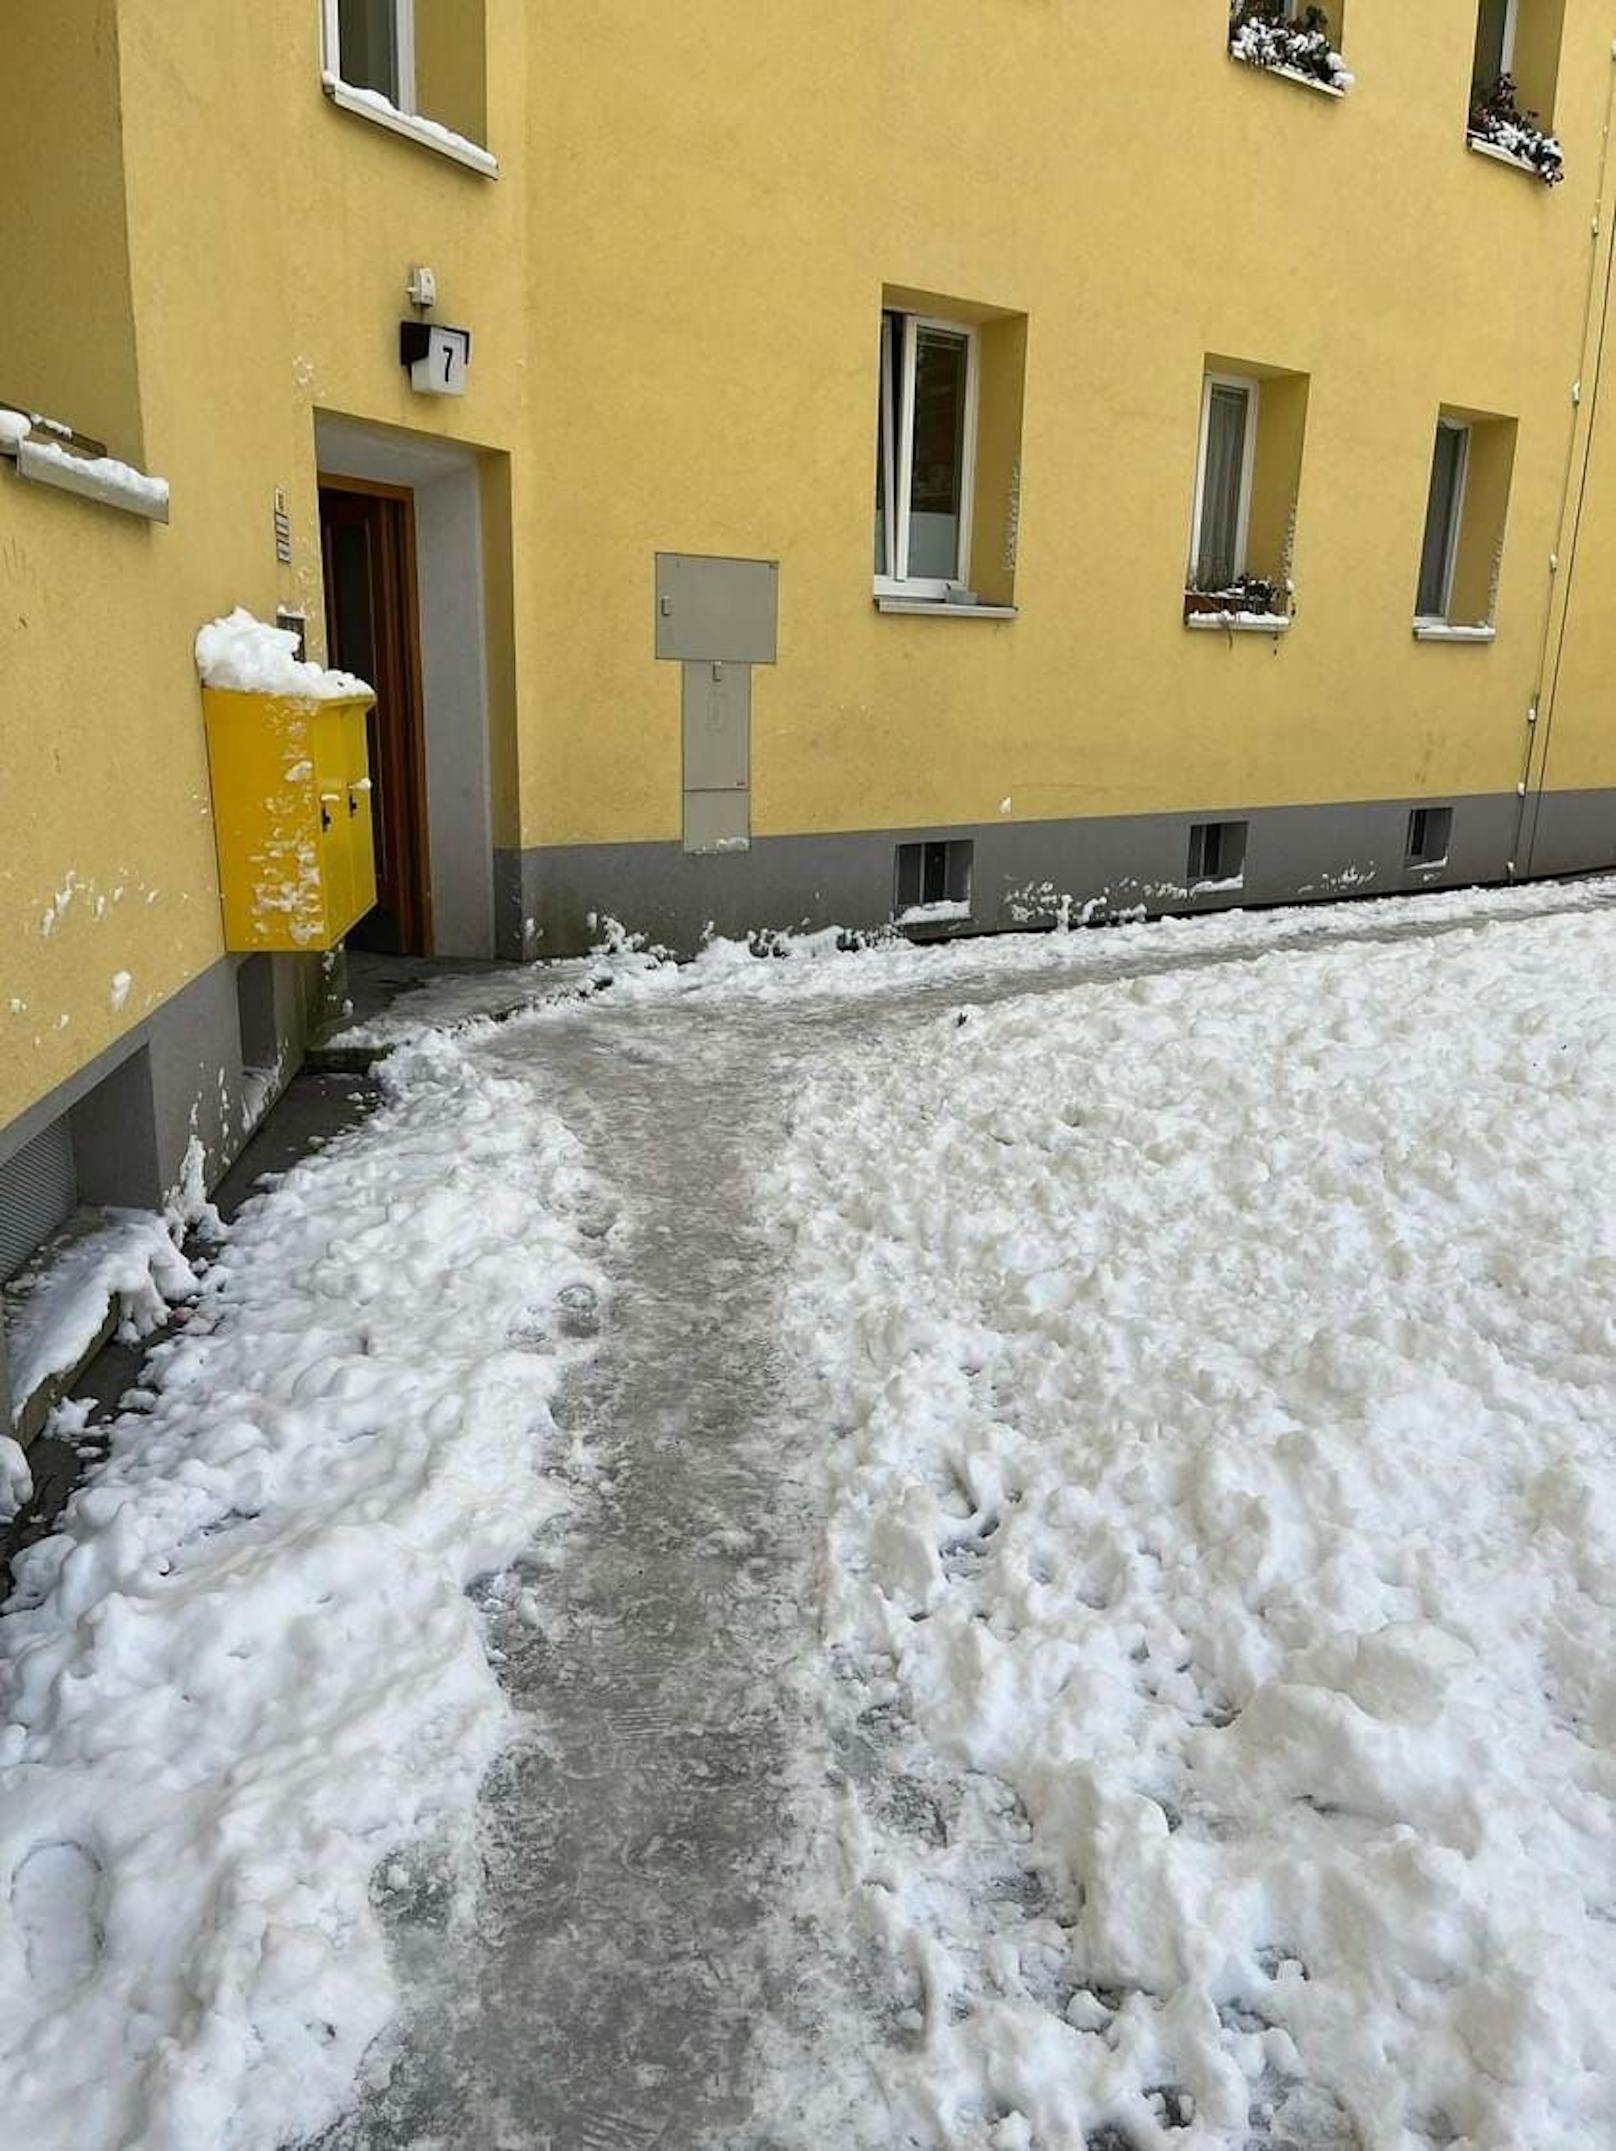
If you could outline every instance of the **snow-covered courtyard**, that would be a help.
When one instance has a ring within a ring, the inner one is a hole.
[[[1616,2139],[1616,888],[1590,883],[915,949],[717,948],[685,968],[637,952],[430,987],[360,1037],[391,1045],[383,1107],[255,1201],[196,1276],[196,1298],[53,1537],[22,1556],[0,1637],[0,2034],[9,2139],[34,2151],[619,2151],[712,2144],[775,2151],[1587,2151]]]

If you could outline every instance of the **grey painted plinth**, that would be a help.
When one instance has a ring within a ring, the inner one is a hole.
[[[1616,792],[1546,794],[1521,832],[1522,804],[1512,793],[1252,809],[1230,806],[1176,814],[981,824],[754,838],[749,851],[714,857],[688,857],[678,842],[542,847],[495,858],[499,953],[510,959],[577,954],[596,942],[608,917],[684,954],[711,932],[733,937],[756,929],[877,928],[892,921],[896,846],[934,838],[970,839],[975,845],[971,931],[1024,930],[1083,915],[1139,911],[1154,915],[1479,884],[1616,866]],[[1193,822],[1240,820],[1249,825],[1244,874],[1238,887],[1194,891],[1186,884],[1189,832]],[[1411,867],[1405,861],[1410,811],[1426,804],[1453,808],[1449,856],[1439,866]]]

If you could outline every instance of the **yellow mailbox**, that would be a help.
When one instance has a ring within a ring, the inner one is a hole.
[[[323,698],[203,688],[203,699],[226,944],[231,953],[326,950],[334,946],[375,903],[376,885],[366,714],[374,699],[367,695]]]

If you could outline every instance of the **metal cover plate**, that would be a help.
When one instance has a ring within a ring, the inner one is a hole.
[[[684,794],[684,849],[687,854],[736,853],[750,849],[750,792],[743,790],[728,791],[689,791]]]
[[[686,790],[742,789],[749,783],[750,667],[738,664],[686,661],[682,670],[683,785]]]
[[[776,662],[778,565],[775,561],[658,552],[655,559],[655,647],[657,659],[772,664]]]

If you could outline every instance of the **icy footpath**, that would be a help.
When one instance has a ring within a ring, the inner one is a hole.
[[[548,1409],[568,1353],[554,1315],[559,1290],[601,1282],[580,1254],[574,1218],[587,1183],[573,1141],[519,1079],[486,1071],[454,1040],[428,1036],[388,1063],[389,1101],[370,1123],[298,1167],[246,1210],[216,1263],[190,1329],[160,1354],[151,1409],[119,1420],[110,1458],[68,1507],[57,1535],[23,1556],[0,1643],[0,2052],[7,2140],[35,2151],[260,2151],[319,2128],[337,2112],[394,1996],[367,1885],[388,1847],[466,1819],[508,1718],[464,1585],[512,1556],[562,1499],[543,1469],[560,1445]]]
[[[1616,2134],[1616,918],[1518,918],[1429,941],[1280,952],[951,1013],[835,1060],[808,1084],[776,1193],[798,1236],[789,1340],[818,1365],[830,1442],[825,1619],[846,1770],[839,1858],[817,1884],[817,1916],[859,1935],[877,2027],[863,2043],[880,2097],[803,2082],[803,2141],[1088,2151],[1439,2151],[1590,2151]]]

